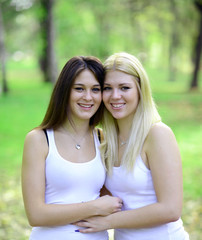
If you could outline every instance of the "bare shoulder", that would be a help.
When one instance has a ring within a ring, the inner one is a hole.
[[[152,140],[156,139],[156,140],[164,138],[167,138],[174,137],[174,134],[171,128],[165,124],[161,122],[157,123],[155,123],[151,128],[148,134],[148,138],[151,138]]]
[[[45,134],[44,134],[43,130],[38,129],[34,129],[27,134],[25,139],[23,151],[22,167],[24,174],[26,171],[30,173],[30,169],[35,169],[39,167],[40,167],[42,170],[44,166],[44,162],[48,154],[49,150]]]
[[[176,144],[176,139],[174,134],[171,128],[165,124],[161,122],[157,123],[155,123],[151,128],[149,132],[145,141],[146,146],[150,148],[150,147],[161,146],[166,145],[166,146],[174,144]]]
[[[154,171],[154,169],[158,166],[162,166],[160,167],[167,166],[165,167],[171,166],[177,168],[176,164],[180,166],[181,162],[181,160],[180,151],[174,134],[170,127],[169,127],[165,124],[161,123],[157,123],[152,126],[152,127],[149,132],[145,141],[144,147],[144,151],[147,157],[148,164],[150,168]]]
[[[35,129],[31,130],[31,131],[27,133],[25,140],[26,142],[39,143],[43,143],[45,139],[45,135],[43,130],[39,129]]]
[[[33,129],[32,131],[28,132],[28,133],[25,138],[24,147],[26,149],[32,149],[32,151],[37,151],[39,149],[46,154],[48,150],[48,146],[46,137],[44,131],[40,129]]]

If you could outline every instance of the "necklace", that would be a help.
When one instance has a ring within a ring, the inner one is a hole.
[[[78,150],[80,150],[82,141],[85,139],[88,133],[88,130],[81,138],[80,140],[76,140],[74,136],[69,132],[67,132],[68,134],[72,139],[75,143],[75,148]]]
[[[126,141],[121,141],[120,146],[122,146],[126,144],[128,142]]]
[[[120,147],[124,146],[128,141],[129,140],[124,141],[123,142],[119,136]]]

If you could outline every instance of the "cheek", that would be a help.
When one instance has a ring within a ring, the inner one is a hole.
[[[106,103],[108,99],[109,98],[107,93],[105,92],[103,92],[103,102]]]
[[[102,94],[101,93],[97,95],[96,96],[95,98],[98,103],[101,103],[102,99]]]
[[[70,102],[76,101],[81,97],[80,94],[81,93],[73,92],[70,94],[70,99],[69,97]]]

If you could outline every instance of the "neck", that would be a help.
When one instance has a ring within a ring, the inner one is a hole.
[[[75,135],[75,134],[79,136],[82,135],[84,135],[86,133],[90,130],[89,121],[87,121],[80,123],[70,123],[69,119],[68,121],[65,122],[62,127],[64,128],[64,130],[68,131],[70,133]]]
[[[122,120],[117,120],[118,128],[119,132],[118,134],[122,142],[123,141],[127,141],[129,137],[131,131],[132,123],[133,122],[130,122]]]

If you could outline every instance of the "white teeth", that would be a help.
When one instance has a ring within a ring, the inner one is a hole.
[[[78,104],[82,107],[86,107],[87,108],[92,107],[92,105],[80,104]]]
[[[123,106],[125,104],[110,104],[115,108],[119,108]]]

